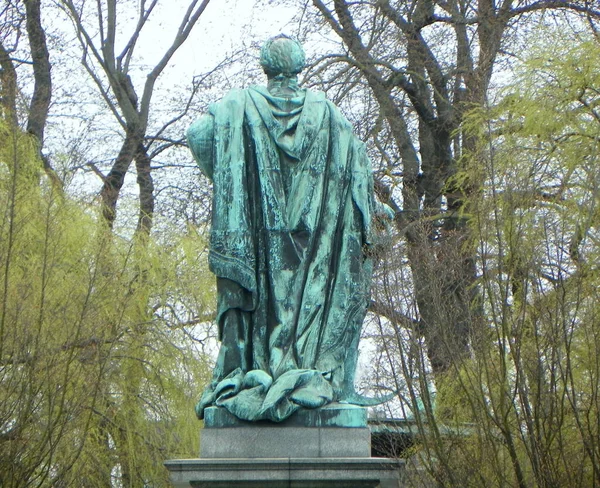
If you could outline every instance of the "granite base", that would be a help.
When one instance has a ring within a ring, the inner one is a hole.
[[[174,487],[219,488],[398,488],[404,464],[398,460],[371,457],[371,434],[367,424],[366,409],[346,404],[333,404],[320,409],[299,411],[283,422],[246,422],[238,419],[222,408],[212,407],[205,410],[204,427],[201,432],[201,459],[171,460],[164,464],[170,472],[171,481]]]
[[[370,432],[369,428],[317,428],[266,426],[208,429],[201,430],[200,457],[209,459],[220,458],[269,458],[274,456],[284,458],[342,458],[369,457],[371,453]]]
[[[401,477],[404,465],[401,461],[382,458],[363,458],[359,459],[337,458],[293,459],[278,458],[276,459],[203,459],[169,460],[165,464],[170,473],[174,488],[192,487],[197,488],[375,488],[397,488],[401,486]]]
[[[319,409],[299,411],[280,424],[267,421],[255,422],[248,422],[237,419],[224,408],[210,407],[205,410],[204,427],[201,432],[200,455],[201,459],[232,458],[318,458],[369,457],[371,453],[371,440],[370,431],[367,425],[367,413],[365,408],[342,404],[333,404]]]

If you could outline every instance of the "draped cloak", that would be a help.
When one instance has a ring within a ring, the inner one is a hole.
[[[369,300],[372,265],[365,248],[371,244],[371,221],[375,206],[371,168],[364,146],[352,133],[351,125],[322,93],[302,90],[294,97],[274,97],[264,87],[253,87],[246,90],[233,90],[220,102],[211,106],[208,114],[194,123],[187,132],[190,147],[201,169],[213,182],[213,212],[210,239],[209,266],[217,278],[217,320],[221,345],[212,383],[204,393],[196,409],[200,419],[207,405],[223,406],[241,419],[281,421],[300,407],[319,407],[331,401],[344,401],[352,396],[360,332]]]

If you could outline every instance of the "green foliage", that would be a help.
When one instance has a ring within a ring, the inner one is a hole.
[[[33,140],[21,131],[2,122],[0,129],[0,374],[0,483],[3,487],[46,486],[167,486],[167,474],[161,463],[166,458],[196,455],[198,426],[192,407],[209,371],[197,341],[191,340],[203,326],[201,317],[209,311],[206,304],[213,290],[202,256],[205,243],[199,235],[171,233],[168,246],[120,239],[107,230],[93,209],[60,194],[43,177]]]
[[[475,326],[476,333],[471,337],[472,357],[455,361],[452,370],[436,380],[436,409],[418,414],[428,421],[433,434],[425,436],[421,455],[435,480],[442,486],[504,486],[539,487],[596,486],[600,484],[600,313],[597,297],[600,282],[598,244],[598,221],[600,149],[600,51],[597,39],[552,30],[530,49],[528,60],[519,67],[515,81],[504,92],[498,105],[470,113],[463,126],[463,135],[476,142],[471,153],[464,155],[461,171],[454,177],[453,185],[467,187],[476,178],[482,190],[465,203],[464,211],[469,213],[473,239],[479,253],[478,272],[484,323]],[[441,435],[443,426],[458,435]]]

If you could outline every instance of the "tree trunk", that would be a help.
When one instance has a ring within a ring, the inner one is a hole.
[[[138,223],[136,232],[145,235],[149,235],[152,227],[154,208],[154,186],[151,171],[151,161],[143,144],[140,144],[135,158],[136,162],[137,177],[137,181],[139,189],[139,212]]]
[[[120,191],[122,187],[128,170],[142,142],[142,135],[136,131],[128,129],[124,140],[118,155],[110,171],[106,177],[100,194],[102,199],[103,207],[103,216],[109,228],[113,227],[116,216],[116,207]]]
[[[46,173],[55,186],[62,190],[62,182],[52,167],[49,158],[43,154],[44,132],[48,116],[52,92],[51,66],[45,33],[41,23],[41,17],[40,0],[25,0],[26,14],[26,26],[33,64],[34,80],[34,88],[28,115],[27,131],[37,138],[39,155]]]

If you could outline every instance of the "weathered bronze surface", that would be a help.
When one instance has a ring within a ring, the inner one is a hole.
[[[232,91],[189,128],[188,143],[202,171],[213,181],[214,189],[209,265],[217,277],[218,299],[217,316],[221,345],[212,381],[195,409],[201,419],[207,406],[222,406],[240,419],[281,421],[300,408],[317,408],[334,401],[366,405],[369,401],[355,393],[354,382],[360,332],[369,301],[372,264],[369,250],[377,239],[374,222],[389,210],[374,199],[371,167],[363,144],[353,135],[351,125],[322,93],[299,88],[296,77],[304,66],[304,52],[297,42],[282,35],[267,42],[261,51],[261,63],[268,78],[268,86]]]

